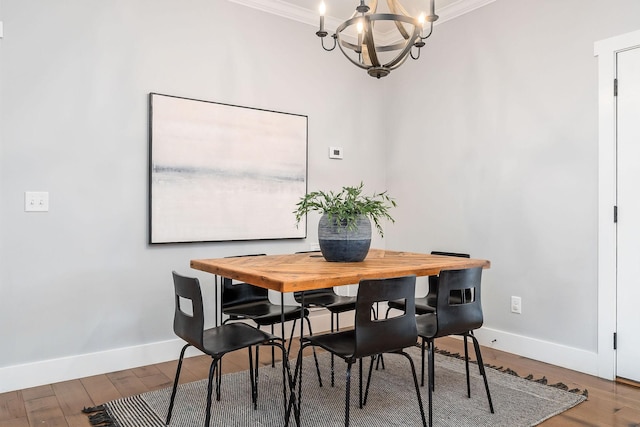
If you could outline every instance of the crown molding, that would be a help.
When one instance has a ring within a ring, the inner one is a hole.
[[[279,0],[228,0],[228,1],[239,4],[299,22],[314,26],[318,25],[319,19],[317,11],[301,7],[287,1]],[[455,18],[463,15],[495,1],[496,0],[460,0],[447,6],[437,9],[436,11],[440,18],[435,24],[438,25]],[[325,24],[327,29],[333,31],[348,17],[336,18],[328,15],[325,19]]]

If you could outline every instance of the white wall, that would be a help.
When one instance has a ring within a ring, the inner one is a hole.
[[[309,189],[337,189],[343,184],[364,181],[370,190],[382,190],[385,186],[383,141],[375,125],[382,97],[379,84],[335,53],[323,52],[312,27],[221,0],[121,0],[99,1],[73,0],[0,0],[4,37],[0,42],[0,197],[0,343],[0,391],[94,373],[102,369],[121,369],[123,365],[178,357],[171,345],[155,345],[175,338],[172,329],[173,304],[171,270],[200,276],[205,284],[213,284],[213,276],[190,270],[189,259],[248,253],[288,253],[309,248],[317,240],[314,222],[310,220],[309,240],[270,241],[147,246],[147,213],[148,93],[155,92],[307,115],[309,119]],[[49,213],[24,213],[24,191],[49,191]],[[338,161],[327,158],[329,145],[344,146],[345,160]],[[212,298],[211,285],[204,288]]]
[[[629,0],[600,2],[537,0],[501,0],[438,27],[422,53],[424,61],[417,67],[408,66],[389,118],[394,125],[390,134],[388,180],[389,191],[401,199],[396,226],[388,238],[387,247],[421,251],[437,249],[465,252],[492,261],[492,268],[483,275],[483,303],[485,315],[484,342],[520,354],[595,373],[597,353],[597,298],[598,100],[597,60],[592,53],[595,41],[640,28],[640,2]],[[510,296],[522,296],[522,315],[510,314]]]

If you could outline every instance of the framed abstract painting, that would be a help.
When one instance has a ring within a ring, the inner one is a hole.
[[[302,238],[306,237],[306,223],[296,226],[294,211],[296,203],[307,191],[307,116],[151,93],[149,97],[150,120],[149,141],[149,240],[150,244],[169,243]]]

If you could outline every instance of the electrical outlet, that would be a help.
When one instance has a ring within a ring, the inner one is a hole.
[[[511,299],[511,311],[512,313],[521,314],[522,310],[522,302],[521,297],[516,296],[512,296]]]

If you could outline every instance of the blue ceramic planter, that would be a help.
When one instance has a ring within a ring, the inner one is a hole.
[[[340,223],[333,219],[330,220],[327,214],[323,214],[319,221],[318,232],[319,245],[323,256],[328,262],[361,262],[366,258],[371,244],[371,224],[369,218],[363,215],[359,216],[356,222],[356,227],[351,230],[347,228],[345,224]]]

